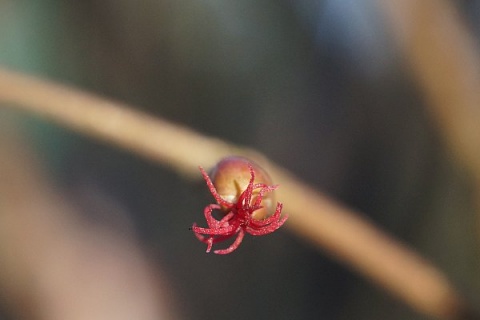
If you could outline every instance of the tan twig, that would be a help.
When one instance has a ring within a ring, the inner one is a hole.
[[[425,97],[430,114],[447,144],[458,162],[466,167],[472,175],[476,195],[477,219],[477,235],[480,240],[480,171],[480,51],[477,43],[454,6],[454,1],[438,0],[394,0],[378,2],[396,40],[404,54],[411,72]]]
[[[386,21],[405,56],[412,72],[424,94],[432,117],[440,127],[439,132],[443,134],[450,147],[456,154],[460,162],[468,167],[474,175],[478,183],[480,183],[480,68],[479,50],[474,40],[456,10],[452,1],[440,0],[392,0],[390,1],[379,1],[379,6],[383,11]]]
[[[184,174],[199,176],[197,165],[211,166],[220,158],[231,153],[245,155],[256,159],[269,170],[275,182],[280,184],[278,197],[284,204],[285,210],[290,216],[287,224],[296,234],[310,241],[333,257],[367,277],[417,310],[426,314],[447,319],[455,318],[463,312],[463,305],[460,297],[442,273],[416,254],[377,228],[364,218],[316,191],[297,180],[284,170],[276,166],[255,152],[228,144],[219,140],[203,136],[193,131],[132,110],[126,106],[71,89],[7,71],[0,71],[0,102],[31,113],[37,114],[69,128],[98,139],[105,140],[159,162],[169,165]]]

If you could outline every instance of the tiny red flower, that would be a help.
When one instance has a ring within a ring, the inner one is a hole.
[[[273,203],[271,194],[278,186],[265,183],[270,181],[267,174],[259,166],[244,158],[236,157],[228,157],[219,162],[213,174],[213,182],[203,168],[199,167],[210,191],[218,204],[211,204],[205,207],[204,213],[208,228],[200,228],[194,222],[192,229],[196,237],[201,241],[207,244],[207,253],[211,251],[213,244],[236,236],[234,242],[226,249],[214,250],[215,254],[227,254],[236,250],[243,240],[245,232],[255,236],[265,235],[273,232],[282,226],[288,218],[287,216],[281,217],[282,203],[277,203],[275,211],[272,215],[268,216],[268,207]],[[220,219],[216,219],[212,214],[212,210],[221,210],[225,215]],[[242,180],[248,181],[246,188],[242,191]],[[255,183],[255,173],[260,174],[260,181]],[[250,176],[248,180],[245,180],[247,172]],[[261,204],[265,199],[266,205]]]

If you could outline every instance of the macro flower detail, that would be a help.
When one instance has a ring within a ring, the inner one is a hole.
[[[195,222],[191,229],[199,240],[207,244],[207,253],[211,251],[213,244],[223,241],[236,236],[232,244],[226,249],[214,250],[215,254],[229,254],[238,248],[246,233],[256,236],[266,235],[275,231],[283,225],[288,217],[286,216],[281,217],[282,203],[277,203],[273,214],[273,192],[278,186],[274,185],[269,185],[270,179],[264,170],[254,163],[247,159],[239,157],[227,157],[220,161],[212,172],[212,180],[203,168],[199,167],[209,189],[217,203],[208,205],[203,209],[208,228],[198,227]],[[214,217],[212,213],[215,209],[224,215],[218,219]]]

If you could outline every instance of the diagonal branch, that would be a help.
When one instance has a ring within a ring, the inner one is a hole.
[[[480,149],[479,145],[480,133],[480,69],[479,48],[455,9],[454,2],[445,0],[395,0],[378,2],[388,26],[405,57],[411,72],[423,93],[427,102],[431,116],[438,126],[446,141],[461,163],[467,166],[473,174],[477,183],[480,183]]]
[[[197,166],[212,167],[221,157],[234,153],[255,159],[270,172],[273,179],[281,185],[277,192],[290,217],[286,225],[297,235],[306,239],[334,258],[365,276],[417,310],[429,315],[447,319],[455,319],[464,313],[464,304],[460,296],[442,273],[411,250],[395,240],[358,214],[304,184],[254,151],[235,146],[214,138],[206,137],[192,130],[135,111],[127,106],[62,86],[0,69],[0,103],[26,112],[35,114],[93,138],[104,140],[155,161],[168,165],[182,174],[200,177]]]

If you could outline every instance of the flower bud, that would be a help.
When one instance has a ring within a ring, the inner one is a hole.
[[[250,170],[248,165],[250,164],[254,171],[254,184],[261,183],[269,186],[272,185],[271,179],[265,170],[252,161],[242,157],[235,156],[231,156],[223,159],[213,168],[210,177],[219,195],[225,200],[231,203],[236,203],[240,196],[248,187],[251,176]],[[275,209],[275,201],[273,192],[268,192],[263,196],[262,203],[263,208],[254,211],[251,217],[257,220],[264,219],[273,213]],[[260,189],[256,188],[253,192],[251,204],[255,202]]]

